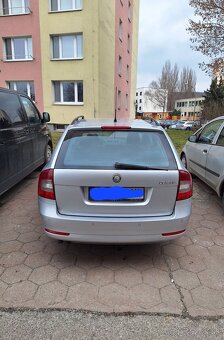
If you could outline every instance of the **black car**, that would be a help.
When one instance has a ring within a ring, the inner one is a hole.
[[[2,194],[29,174],[34,170],[43,164],[47,163],[51,156],[52,150],[52,144],[51,135],[46,123],[51,120],[48,113],[44,112],[42,117],[40,113],[32,101],[27,96],[8,89],[0,88],[0,195]]]

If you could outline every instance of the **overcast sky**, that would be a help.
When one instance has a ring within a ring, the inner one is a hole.
[[[197,83],[196,87],[197,91],[205,91],[210,85],[211,79],[199,68],[198,63],[205,60],[203,55],[199,52],[193,51],[190,47],[190,37],[186,30],[188,23],[188,19],[193,16],[193,11],[189,4],[189,0],[140,0],[139,36],[138,76],[137,87],[148,86],[152,80],[157,80],[161,73],[162,68],[166,60],[170,60],[172,64],[177,63],[180,69],[185,66],[192,68],[196,73],[197,79]]]

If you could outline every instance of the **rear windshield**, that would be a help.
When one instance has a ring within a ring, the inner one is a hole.
[[[163,132],[151,131],[128,130],[122,131],[90,130],[69,130],[63,142],[56,163],[55,168],[60,169],[115,169],[115,163],[117,163],[162,169],[177,169],[177,167],[175,159],[169,144]]]

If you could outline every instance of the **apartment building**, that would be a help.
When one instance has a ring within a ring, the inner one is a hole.
[[[160,90],[149,89],[148,87],[141,87],[136,90],[136,112],[144,116],[151,116],[154,118],[159,119],[163,118],[164,114],[167,110],[167,103],[168,91],[162,89]]]
[[[86,118],[113,117],[116,108],[118,118],[134,116],[135,110],[135,89],[136,85],[138,30],[139,0],[45,0],[0,0],[0,37],[2,41],[0,45],[0,86],[12,88],[29,95],[34,100],[41,111],[48,111],[51,115],[51,125],[55,128],[62,128],[71,122],[75,116],[84,114]]]
[[[181,112],[181,119],[186,120],[196,120],[200,119],[202,110],[203,102],[205,99],[204,97],[196,97],[195,95],[195,97],[177,100],[175,102],[175,109]]]

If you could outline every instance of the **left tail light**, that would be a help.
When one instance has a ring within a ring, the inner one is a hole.
[[[38,185],[38,196],[49,199],[54,200],[55,200],[54,181],[54,170],[52,169],[46,169],[48,170],[44,170],[40,173]]]

